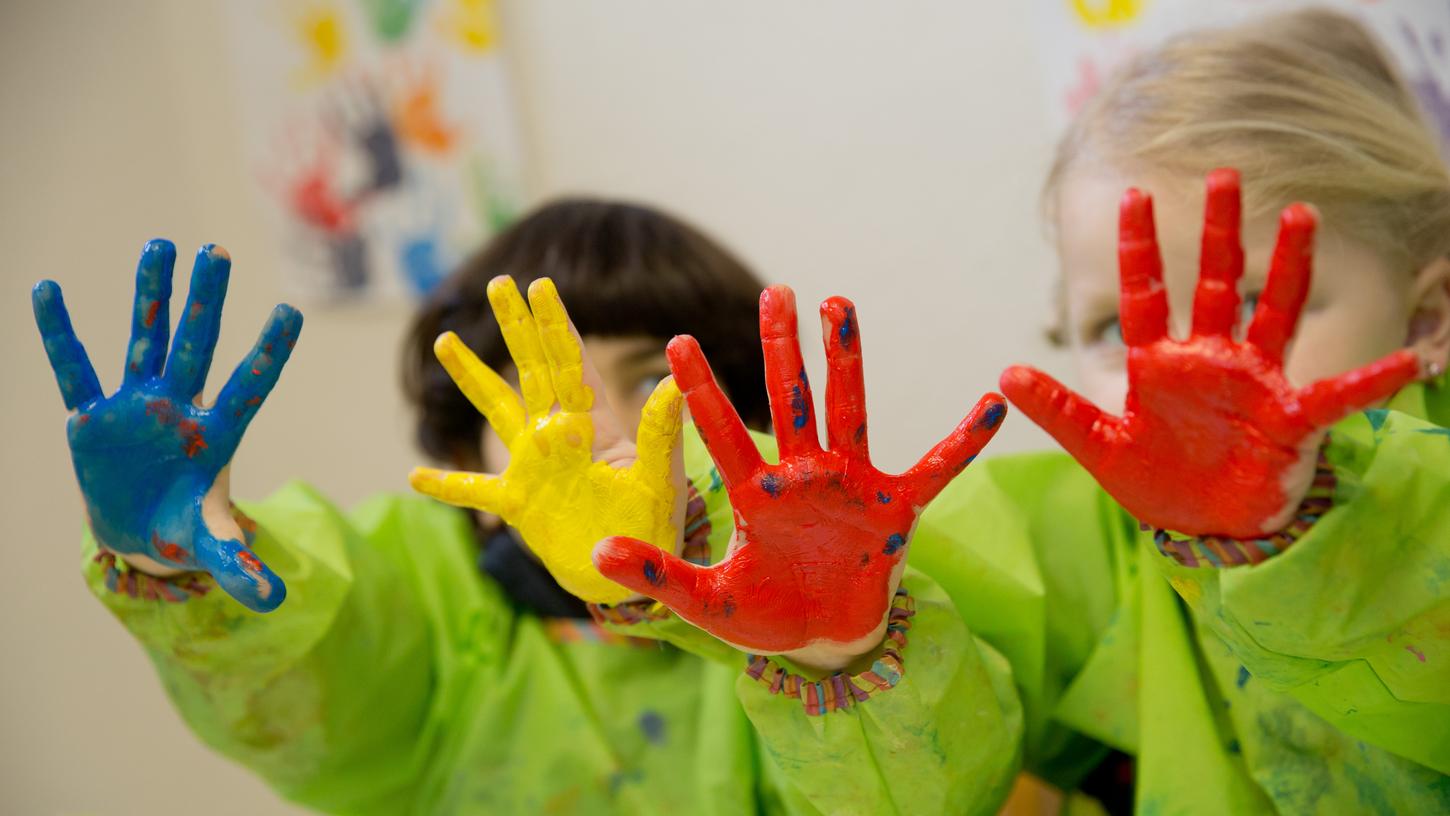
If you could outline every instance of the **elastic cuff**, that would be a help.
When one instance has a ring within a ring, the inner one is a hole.
[[[543,618],[541,622],[547,637],[554,643],[596,642],[616,646],[630,646],[638,648],[658,649],[660,644],[657,640],[630,636],[614,632],[604,627],[601,622],[574,618]]]
[[[819,716],[831,711],[842,711],[896,686],[904,675],[903,653],[907,643],[906,633],[915,613],[914,602],[904,587],[897,589],[889,614],[886,638],[870,669],[854,675],[838,672],[816,682],[792,673],[769,657],[750,655],[745,673],[765,687],[773,694],[783,694],[800,700],[808,716]]]
[[[104,584],[111,593],[127,595],[132,598],[163,601],[174,603],[183,602],[191,598],[204,596],[216,586],[209,575],[199,572],[187,572],[165,577],[154,576],[134,569],[111,552],[103,550],[97,553],[93,561],[101,565],[105,575]]]
[[[1306,496],[1297,509],[1292,521],[1286,528],[1264,538],[1252,539],[1235,539],[1219,536],[1177,537],[1163,529],[1154,530],[1154,541],[1160,553],[1182,566],[1193,568],[1199,567],[1222,568],[1258,564],[1288,549],[1308,532],[1319,519],[1332,508],[1337,481],[1333,469],[1326,456],[1327,443],[1319,452],[1314,480]]]
[[[179,603],[194,597],[204,596],[217,586],[211,576],[201,571],[189,571],[170,576],[154,576],[133,568],[109,550],[99,549],[93,560],[103,568],[105,585],[111,593],[127,595],[132,598]],[[230,513],[242,532],[245,545],[249,548],[254,544],[259,525],[233,502],[229,502]]]
[[[671,616],[670,610],[663,604],[651,599],[646,598],[641,600],[612,605],[596,604],[592,603],[585,605],[596,623],[603,624],[630,625],[665,620]]]
[[[704,498],[692,483],[688,483],[685,518],[683,524],[683,544],[680,556],[683,560],[701,566],[709,566],[711,562],[711,555],[709,538],[712,528],[706,503]]]

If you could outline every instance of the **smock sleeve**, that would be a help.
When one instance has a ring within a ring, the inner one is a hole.
[[[87,537],[83,569],[90,589],[146,649],[173,703],[194,732],[213,749],[255,771],[286,798],[329,812],[396,813],[405,811],[443,744],[446,723],[459,700],[469,663],[501,661],[512,613],[495,587],[477,579],[470,528],[463,513],[419,498],[379,497],[345,516],[309,486],[297,483],[242,509],[255,523],[253,549],[287,582],[288,598],[273,613],[257,614],[236,603],[200,573],[162,582],[124,568]]]
[[[1444,773],[1450,773],[1450,431],[1418,385],[1397,396],[1388,408],[1364,412],[1335,425],[1325,449],[1332,501],[1298,521],[1302,530],[1289,547],[1277,539],[1264,561],[1237,566],[1226,564],[1218,542],[1180,539],[1160,532],[1158,565],[1200,620],[1221,637],[1249,675],[1291,695],[1334,727],[1355,738]]]

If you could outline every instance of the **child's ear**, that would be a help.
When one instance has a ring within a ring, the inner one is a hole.
[[[1450,257],[1440,257],[1418,271],[1411,289],[1411,308],[1406,345],[1418,353],[1430,366],[1431,376],[1437,376],[1450,366]]]

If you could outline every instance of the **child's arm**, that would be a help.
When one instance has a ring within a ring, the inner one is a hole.
[[[1184,600],[1227,643],[1252,679],[1289,693],[1329,723],[1357,738],[1450,775],[1450,430],[1401,411],[1379,409],[1336,424],[1325,452],[1335,480],[1332,506],[1286,550],[1255,566],[1222,566],[1207,559],[1218,542],[1199,539],[1165,545],[1165,556],[1155,559]],[[1184,552],[1197,552],[1191,568],[1182,564]],[[1406,403],[1417,397],[1418,387],[1404,395]]]
[[[74,335],[56,284],[44,282],[33,293],[37,321],[68,408],[72,454],[94,536],[87,536],[83,566],[88,586],[147,649],[172,700],[196,733],[212,747],[259,773],[287,797],[327,810],[392,813],[404,808],[434,753],[457,673],[447,672],[450,656],[469,649],[488,657],[494,629],[475,625],[509,614],[474,577],[465,522],[454,513],[417,501],[373,504],[350,522],[309,489],[295,485],[248,509],[258,524],[230,506],[224,471],[244,429],[276,381],[300,329],[301,315],[278,306],[257,344],[223,388],[214,407],[197,405],[218,332],[230,261],[221,249],[209,247],[199,253],[188,303],[164,370],[173,247],[154,240],[142,254],[125,379],[115,395],[104,398],[87,356]]]
[[[999,426],[1005,408],[997,395],[987,395],[952,434],[903,476],[882,475],[868,461],[858,322],[851,303],[836,297],[822,306],[830,374],[827,390],[828,450],[818,442],[811,396],[801,363],[793,295],[784,287],[772,287],[762,295],[761,326],[780,463],[767,464],[715,382],[697,346],[686,337],[671,343],[670,358],[735,512],[735,541],[727,557],[710,567],[697,566],[642,542],[612,537],[595,548],[595,562],[605,575],[660,600],[678,616],[748,653],[736,690],[791,801],[803,811],[925,812],[994,810],[1004,796],[1019,763],[1022,714],[1006,660],[972,636],[947,596],[928,578],[905,570],[906,555],[920,512],[975,456]]]
[[[1282,377],[1282,356],[1307,294],[1315,214],[1299,204],[1285,210],[1267,286],[1243,343],[1232,339],[1243,255],[1238,249],[1238,177],[1222,170],[1210,177],[1203,273],[1195,303],[1193,337],[1181,342],[1166,336],[1167,311],[1149,200],[1132,190],[1124,199],[1122,217],[1123,329],[1128,348],[1129,393],[1124,417],[1112,417],[1037,371],[1020,367],[1003,374],[1003,389],[1021,409],[1050,432],[1129,512],[1153,526],[1190,537],[1159,532],[1159,547],[1175,587],[1232,649],[1249,674],[1292,694],[1346,733],[1446,773],[1450,767],[1450,606],[1445,600],[1450,564],[1450,452],[1441,428],[1391,412],[1341,422],[1324,450],[1338,480],[1331,510],[1311,491],[1319,453],[1331,422],[1387,398],[1416,377],[1417,359],[1403,350],[1363,368],[1295,390]],[[1203,568],[1178,569],[1172,558]],[[1218,573],[1216,567],[1255,563]]]
[[[459,722],[461,695],[480,669],[501,662],[513,614],[494,586],[478,579],[471,530],[464,515],[421,499],[381,497],[344,516],[310,487],[292,483],[260,503],[242,505],[257,526],[252,548],[288,580],[288,602],[267,615],[255,613],[217,591],[208,577],[182,579],[198,594],[175,601],[147,591],[149,579],[133,572],[110,573],[91,540],[86,546],[86,578],[90,589],[146,649],[169,696],[191,729],[213,749],[258,773],[283,796],[327,812],[392,814],[408,810],[446,753],[449,724]]]

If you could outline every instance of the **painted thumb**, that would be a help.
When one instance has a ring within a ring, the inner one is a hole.
[[[198,562],[230,596],[254,612],[264,613],[273,611],[286,599],[286,584],[248,548],[239,541],[232,539],[219,540],[206,533],[198,537],[195,554]]]

